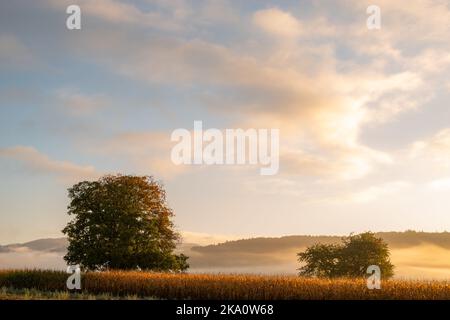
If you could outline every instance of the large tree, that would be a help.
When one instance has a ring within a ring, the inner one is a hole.
[[[342,243],[338,244],[316,244],[306,249],[305,251],[298,254],[298,261],[304,264],[299,270],[301,276],[311,276],[332,278],[335,277],[363,277],[367,275],[367,268],[371,265],[376,265],[380,268],[382,277],[387,279],[393,276],[393,271],[394,267],[391,263],[389,258],[390,254],[388,246],[383,239],[376,237],[371,231],[357,235],[351,235],[342,239]]]
[[[171,221],[173,213],[166,203],[166,195],[162,186],[149,176],[107,175],[96,181],[84,181],[76,184],[69,189],[70,203],[68,207],[68,214],[74,217],[63,230],[69,241],[68,252],[64,259],[70,264],[78,264],[84,268],[90,270],[121,269],[142,269],[160,271],[182,271],[188,268],[187,257],[182,254],[173,254],[180,237]]]

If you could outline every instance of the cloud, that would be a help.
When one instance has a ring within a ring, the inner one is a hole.
[[[420,54],[413,58],[411,62],[417,68],[419,68],[425,72],[430,73],[440,73],[444,70],[450,66],[450,54],[446,50],[438,49],[432,49],[428,48],[423,50]]]
[[[416,0],[409,2],[408,6],[387,0],[383,0],[377,3],[385,12],[389,12],[389,25],[394,27],[396,39],[398,41],[404,41],[408,39],[401,39],[401,35],[414,34],[415,41],[425,41],[426,43],[435,42],[448,42],[447,31],[450,24],[450,9],[446,1],[424,0]]]
[[[174,144],[170,139],[170,132],[124,132],[104,141],[103,146],[92,151],[103,154],[113,156],[116,158],[122,158],[130,162],[136,173],[143,174],[149,174],[168,179],[172,178],[186,171],[188,166],[178,166],[172,163],[170,156],[172,147]]]
[[[71,182],[83,179],[96,179],[100,175],[93,166],[81,166],[68,161],[64,161],[54,160],[32,147],[26,146],[14,146],[16,147],[2,148],[0,150],[0,157],[17,161],[20,163],[34,174],[40,174],[56,176],[58,178],[63,182]]]
[[[81,47],[88,47],[94,56],[102,52],[113,52],[105,60],[114,71],[132,78],[154,84],[174,85],[182,88],[194,85],[209,85],[221,90],[231,90],[235,94],[228,96],[208,96],[209,111],[232,110],[237,126],[259,128],[283,128],[283,141],[288,149],[297,149],[290,155],[305,153],[308,162],[318,160],[317,166],[337,160],[341,165],[329,165],[327,170],[320,172],[339,171],[344,178],[351,176],[360,177],[369,172],[373,164],[388,158],[384,153],[360,144],[359,137],[362,127],[369,123],[384,122],[403,112],[419,107],[417,102],[412,102],[411,93],[419,93],[423,83],[420,74],[410,71],[385,72],[377,69],[369,71],[357,68],[353,71],[337,72],[335,66],[337,62],[334,52],[313,46],[306,49],[300,45],[288,48],[287,55],[279,58],[276,48],[267,49],[269,55],[274,52],[274,59],[264,57],[254,52],[243,53],[219,44],[197,39],[191,40],[182,40],[170,38],[154,38],[150,41],[137,41],[116,35],[104,37],[102,42],[88,36]],[[354,174],[342,172],[342,166],[354,167],[359,173]],[[289,167],[293,167],[294,161],[290,161]],[[306,169],[299,167],[297,171]]]
[[[321,179],[338,180],[351,180],[363,177],[369,173],[375,165],[390,165],[393,161],[389,155],[384,153],[375,151],[361,146],[356,146],[352,148],[329,148],[328,154],[318,155],[297,150],[283,153],[280,161],[282,165],[282,173],[291,176],[315,176]]]
[[[428,96],[417,97],[416,99],[411,99],[411,94],[405,93],[407,94],[398,94],[394,97],[387,97],[378,101],[376,108],[370,109],[368,111],[368,118],[370,122],[378,124],[382,124],[394,120],[395,118],[403,113],[405,113],[417,110],[419,106],[430,100],[430,97]]]
[[[441,130],[432,136],[427,139],[420,140],[412,144],[409,150],[409,154],[411,158],[415,158],[428,159],[434,162],[437,162],[442,164],[448,166],[449,161],[450,157],[450,128],[446,128]]]
[[[298,19],[288,11],[282,10],[276,7],[273,8],[259,10],[253,13],[252,18],[253,25],[276,40],[287,40],[291,41],[318,38],[322,37],[326,38],[336,36],[337,29],[334,22],[330,22],[324,15],[312,16],[307,19]]]
[[[253,23],[267,33],[274,36],[286,38],[294,38],[300,35],[302,30],[301,23],[294,17],[288,12],[286,12],[277,8],[267,9],[258,11],[253,14]]]

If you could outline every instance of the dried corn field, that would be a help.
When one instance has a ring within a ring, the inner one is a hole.
[[[91,272],[82,274],[82,293],[95,295],[102,294],[117,296],[153,297],[161,299],[211,299],[215,300],[248,299],[268,300],[287,299],[450,299],[450,282],[440,281],[415,281],[395,280],[383,281],[381,290],[368,290],[364,279],[316,279],[287,276],[226,275],[196,274],[180,274],[116,271],[108,272]],[[0,287],[41,290],[48,292],[58,292],[65,291],[68,274],[57,271],[25,270],[2,270],[0,274]]]

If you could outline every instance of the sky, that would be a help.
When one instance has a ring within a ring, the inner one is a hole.
[[[90,0],[0,1],[0,244],[62,236],[61,231],[70,218],[67,214],[67,188],[79,181],[92,180],[109,173],[152,175],[164,185],[177,229],[191,235],[222,237],[278,236],[292,234],[345,234],[364,231],[450,230],[450,67],[450,2],[437,0],[412,0],[407,2],[380,0],[368,2],[359,0],[321,1],[142,0],[138,1]],[[171,133],[180,127],[191,131],[195,120],[202,120],[204,128],[275,128],[280,130],[280,167],[277,175],[263,176],[253,165],[235,166],[175,165],[171,160]],[[76,3],[81,9],[81,30],[67,30],[66,7]],[[381,8],[381,29],[369,30],[366,25],[368,6],[373,4]]]

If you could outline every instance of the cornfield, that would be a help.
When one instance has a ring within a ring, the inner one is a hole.
[[[82,293],[95,295],[102,294],[118,296],[154,297],[160,299],[178,299],[241,300],[252,299],[261,300],[312,299],[316,300],[331,299],[424,299],[450,299],[450,282],[442,281],[422,281],[388,280],[382,282],[381,289],[369,290],[364,279],[323,279],[305,278],[293,276],[276,276],[208,274],[184,274],[156,273],[132,271],[110,271],[106,272],[90,272],[82,274]],[[48,292],[66,292],[66,282],[68,274],[58,271],[34,270],[2,270],[0,274],[0,287],[41,290]]]

